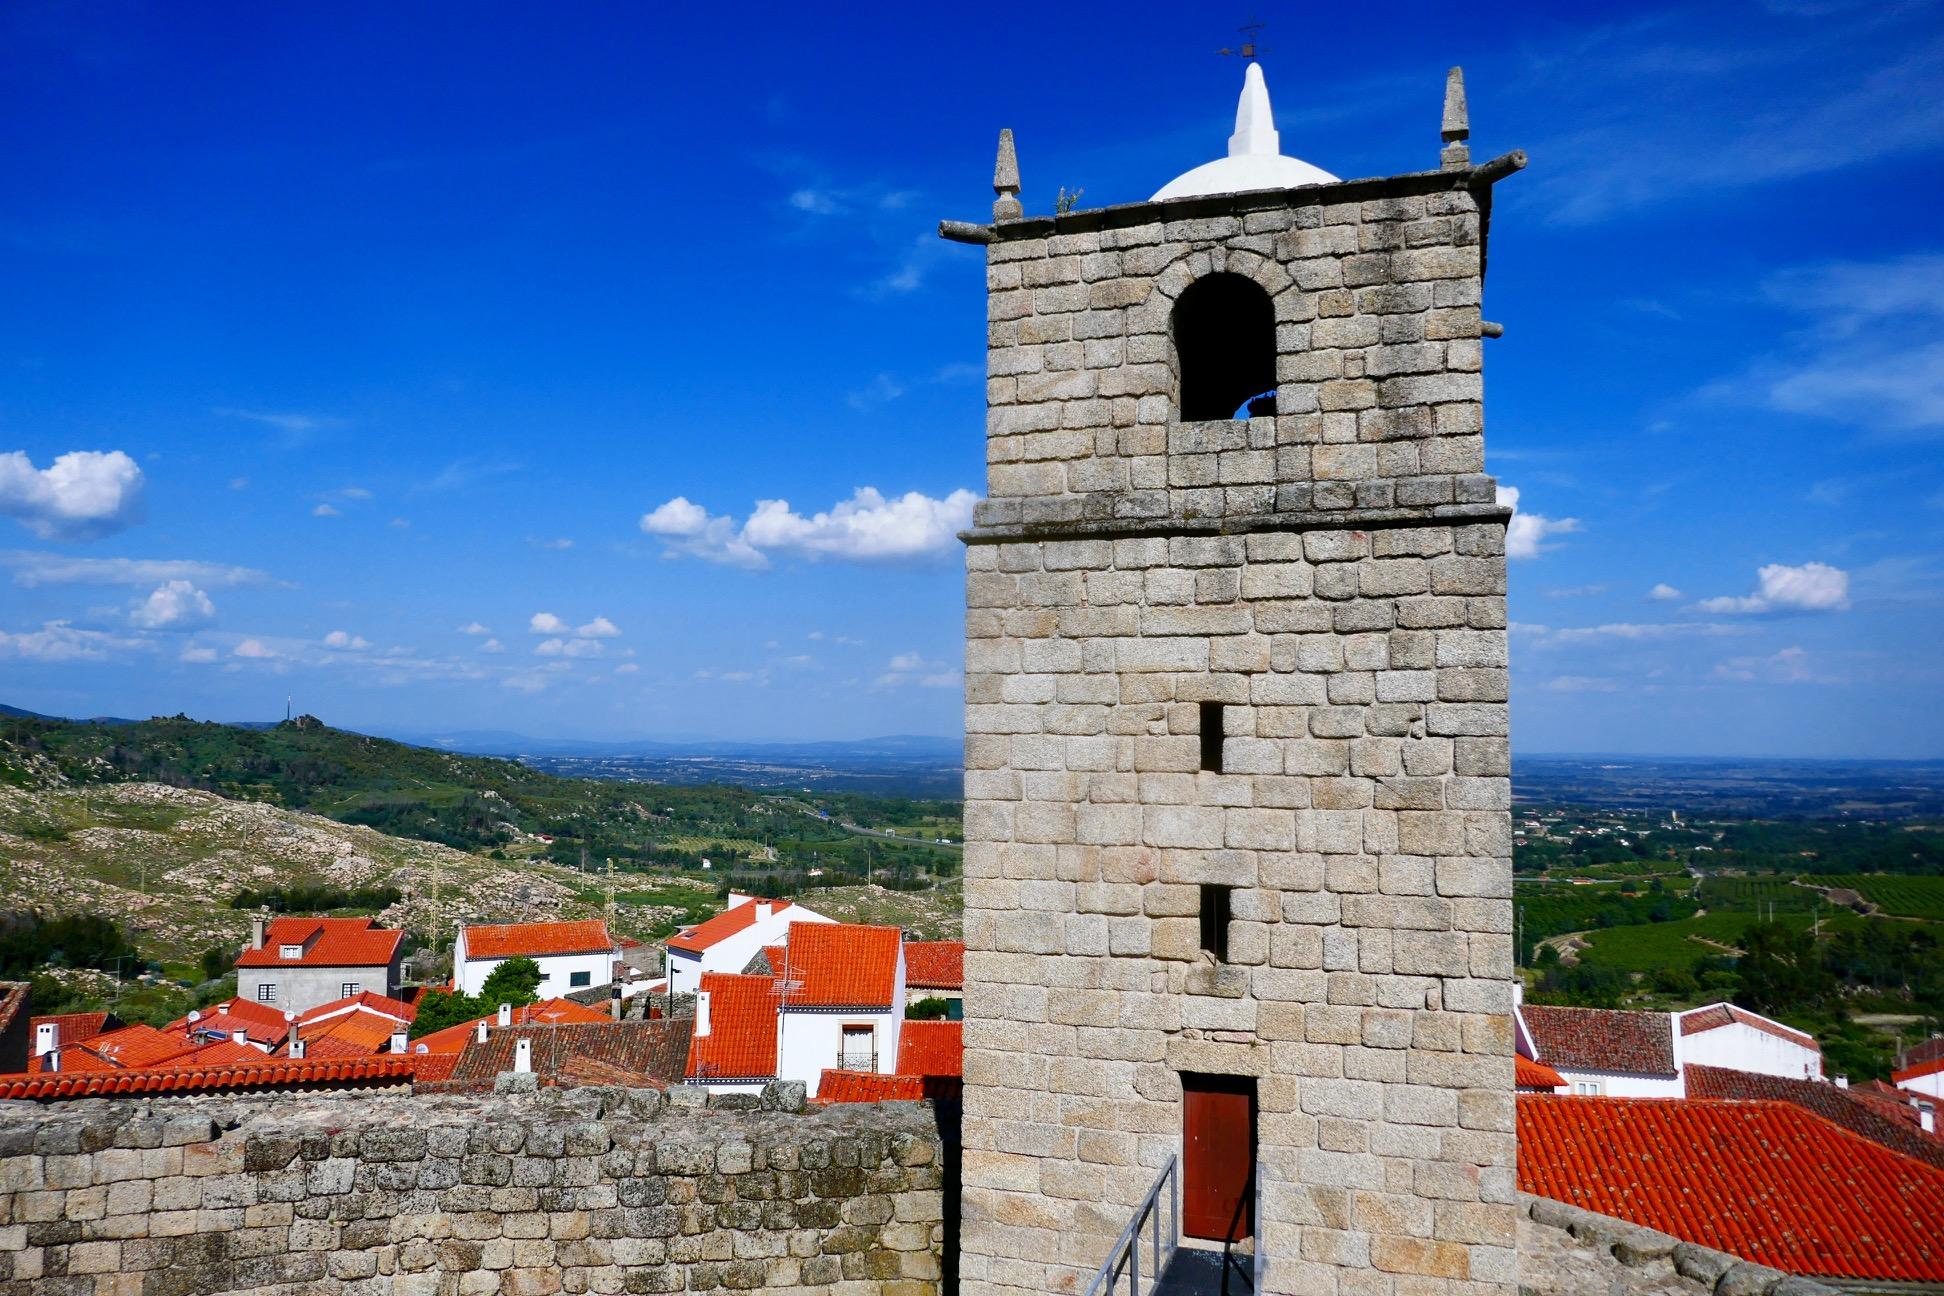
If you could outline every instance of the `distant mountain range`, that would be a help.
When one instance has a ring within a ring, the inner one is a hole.
[[[867,739],[788,742],[752,742],[713,740],[596,740],[541,738],[509,731],[467,730],[426,733],[391,732],[385,735],[396,740],[451,751],[482,755],[609,757],[641,756],[664,758],[699,757],[794,764],[958,760],[963,752],[961,738],[901,734]]]

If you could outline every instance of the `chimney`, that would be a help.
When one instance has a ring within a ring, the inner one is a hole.
[[[395,1028],[390,1038],[390,1052],[396,1054],[402,1054],[407,1051],[408,1043],[408,1037],[406,1028],[402,1024]]]
[[[761,900],[756,903],[755,914],[755,920],[759,923],[768,921],[771,917],[773,912],[773,904],[767,900]]]
[[[617,984],[611,988],[610,1001],[611,1019],[618,1022],[622,1020],[624,1003],[621,986]]]
[[[61,1053],[57,1049],[42,1058],[42,1068],[44,1072],[60,1072]]]
[[[530,1073],[532,1069],[532,1042],[530,1038],[523,1037],[516,1040],[513,1069],[515,1073]]]
[[[1835,1077],[1835,1085],[1840,1089],[1847,1089],[1849,1086],[1849,1078],[1845,1075],[1839,1075]]]
[[[36,1025],[35,1032],[34,1057],[43,1058],[52,1053],[58,1053],[59,1045],[59,1024],[55,1022],[44,1022]]]
[[[235,1042],[240,1044],[249,1045],[249,1041],[247,1027],[243,1027],[236,1030],[234,1037]]]
[[[1935,1108],[1928,1104],[1919,1107],[1918,1114],[1920,1129],[1927,1134],[1936,1134]]]
[[[259,950],[264,949],[266,934],[266,919],[262,911],[252,915],[252,921],[251,950]]]
[[[290,1044],[290,1058],[302,1061],[307,1055],[307,1041],[298,1036],[293,1035]]]
[[[487,1022],[483,1018],[478,1021],[475,1038],[477,1043],[484,1044],[487,1038],[488,1030]]]
[[[507,1003],[503,1003],[498,1006],[497,1017],[497,1025],[501,1028],[506,1028],[512,1026],[512,1006]]]
[[[695,1022],[692,1034],[698,1038],[709,1036],[711,1032],[710,991],[698,990],[695,995]]]

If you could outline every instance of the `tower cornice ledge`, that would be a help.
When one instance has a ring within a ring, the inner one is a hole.
[[[1267,514],[1109,519],[1060,522],[984,523],[957,533],[968,546],[1046,540],[1113,539],[1160,536],[1227,535],[1267,532],[1362,531],[1485,522],[1508,523],[1514,510],[1498,503],[1468,503],[1425,507],[1288,511]]]
[[[950,220],[940,221],[939,236],[954,242],[982,244],[1131,227],[1161,221],[1193,220],[1219,216],[1447,192],[1460,189],[1488,190],[1500,180],[1526,167],[1528,159],[1524,150],[1515,150],[1476,166],[1458,170],[1433,170],[1357,179],[1286,189],[1269,189],[1123,204],[1070,212],[1063,215],[1034,216],[985,224]]]

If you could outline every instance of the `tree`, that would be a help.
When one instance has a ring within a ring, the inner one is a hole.
[[[223,946],[214,946],[205,950],[200,957],[200,967],[204,981],[212,981],[222,978],[232,969],[236,959],[236,952]]]
[[[422,997],[408,1034],[413,1039],[484,1016],[477,999],[460,994],[437,990],[428,990]]]
[[[1751,925],[1741,941],[1743,952],[1737,968],[1738,987],[1733,999],[1742,1006],[1764,1013],[1811,1011],[1833,1006],[1839,1002],[1835,977],[1825,968],[1813,934],[1807,929],[1795,930],[1784,924],[1773,922]]]
[[[515,957],[499,963],[487,977],[477,998],[490,1011],[502,1004],[518,1006],[535,1002],[542,974],[536,961],[528,957]]]
[[[950,1005],[947,999],[937,996],[928,996],[908,1005],[905,1016],[907,1020],[942,1020],[948,1017]]]

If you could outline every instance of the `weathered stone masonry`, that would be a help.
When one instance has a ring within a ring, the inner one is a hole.
[[[234,1100],[83,1101],[52,1108],[0,1103],[0,1296],[194,1296],[235,1291],[270,1296],[456,1296],[463,1293],[649,1293],[753,1291],[809,1296],[936,1296],[942,1289],[944,1156],[929,1105],[859,1106],[804,1112],[669,1109],[655,1090],[584,1089],[518,1097],[287,1096]]]
[[[1182,1136],[1182,1072],[1257,1076],[1261,1220],[1270,1291],[1370,1296],[1509,1292],[1515,1280],[1511,894],[1504,545],[1506,515],[1484,470],[1480,307],[1491,183],[1523,162],[1512,161],[1304,189],[1153,203],[946,231],[989,246],[989,495],[967,537],[966,1025],[962,1282],[967,1296],[1078,1291]],[[1243,277],[1273,304],[1275,414],[1183,423],[1177,304],[1191,284],[1218,273]],[[1225,962],[1201,948],[1201,885],[1233,887]],[[1221,772],[1201,767],[1201,703],[1224,703]]]

